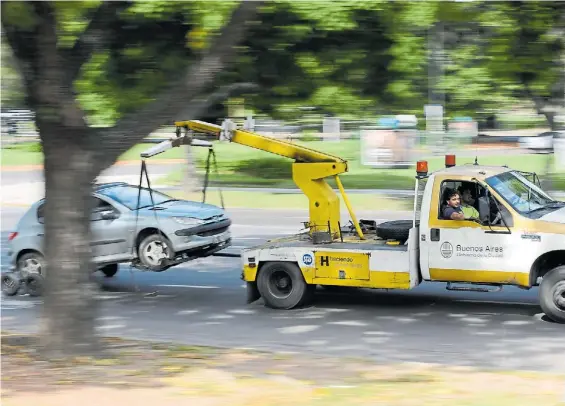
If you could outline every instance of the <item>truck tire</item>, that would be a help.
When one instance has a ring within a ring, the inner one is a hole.
[[[269,262],[262,267],[259,273],[257,283],[257,287],[267,306],[276,309],[291,309],[302,305],[311,299],[315,289],[315,285],[308,285],[305,280],[300,269],[296,264],[289,262]]]
[[[539,295],[540,305],[546,316],[555,322],[565,324],[565,266],[560,266],[550,271],[543,277],[539,290]]]
[[[397,220],[395,221],[389,221],[378,224],[376,230],[377,236],[383,239],[391,239],[400,241],[403,243],[408,239],[409,235],[409,231],[413,225],[413,220]],[[419,225],[419,221],[417,221],[415,225]]]

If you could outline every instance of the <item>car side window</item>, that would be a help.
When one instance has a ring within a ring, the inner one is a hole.
[[[93,196],[91,202],[92,206],[90,220],[95,221],[103,220],[102,215],[103,212],[112,211],[116,211],[112,205],[105,201],[97,197]]]
[[[38,206],[36,214],[37,218],[37,220],[40,224],[44,224],[44,203],[43,203]]]

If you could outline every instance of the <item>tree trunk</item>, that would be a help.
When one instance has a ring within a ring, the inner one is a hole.
[[[91,170],[90,154],[87,152],[88,130],[67,129],[61,126],[43,124],[40,129],[45,155],[44,166],[46,199],[45,212],[45,250],[47,266],[41,336],[42,340],[42,348],[50,357],[80,354],[92,354],[98,352],[98,342],[95,331],[98,306],[94,296],[95,286],[89,281],[92,271],[90,237],[90,209],[93,174]]]

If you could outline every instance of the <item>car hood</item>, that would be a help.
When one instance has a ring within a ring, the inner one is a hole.
[[[180,200],[176,201],[167,202],[163,204],[155,206],[155,209],[148,207],[140,210],[140,215],[153,215],[154,209],[159,216],[173,217],[180,216],[192,217],[204,220],[212,217],[224,215],[224,210],[216,206],[204,203],[195,202],[189,201]]]
[[[557,223],[564,224],[565,224],[565,207],[563,207],[541,217],[540,216],[540,220]]]

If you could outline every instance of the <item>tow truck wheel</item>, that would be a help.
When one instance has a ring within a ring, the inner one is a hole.
[[[300,269],[296,264],[288,262],[271,262],[264,265],[261,269],[258,276],[257,287],[267,306],[276,309],[291,309],[302,305],[311,299],[314,289],[306,283]]]
[[[550,271],[544,276],[540,285],[539,293],[540,299],[540,306],[548,318],[558,323],[565,323],[565,266],[560,266]]]

